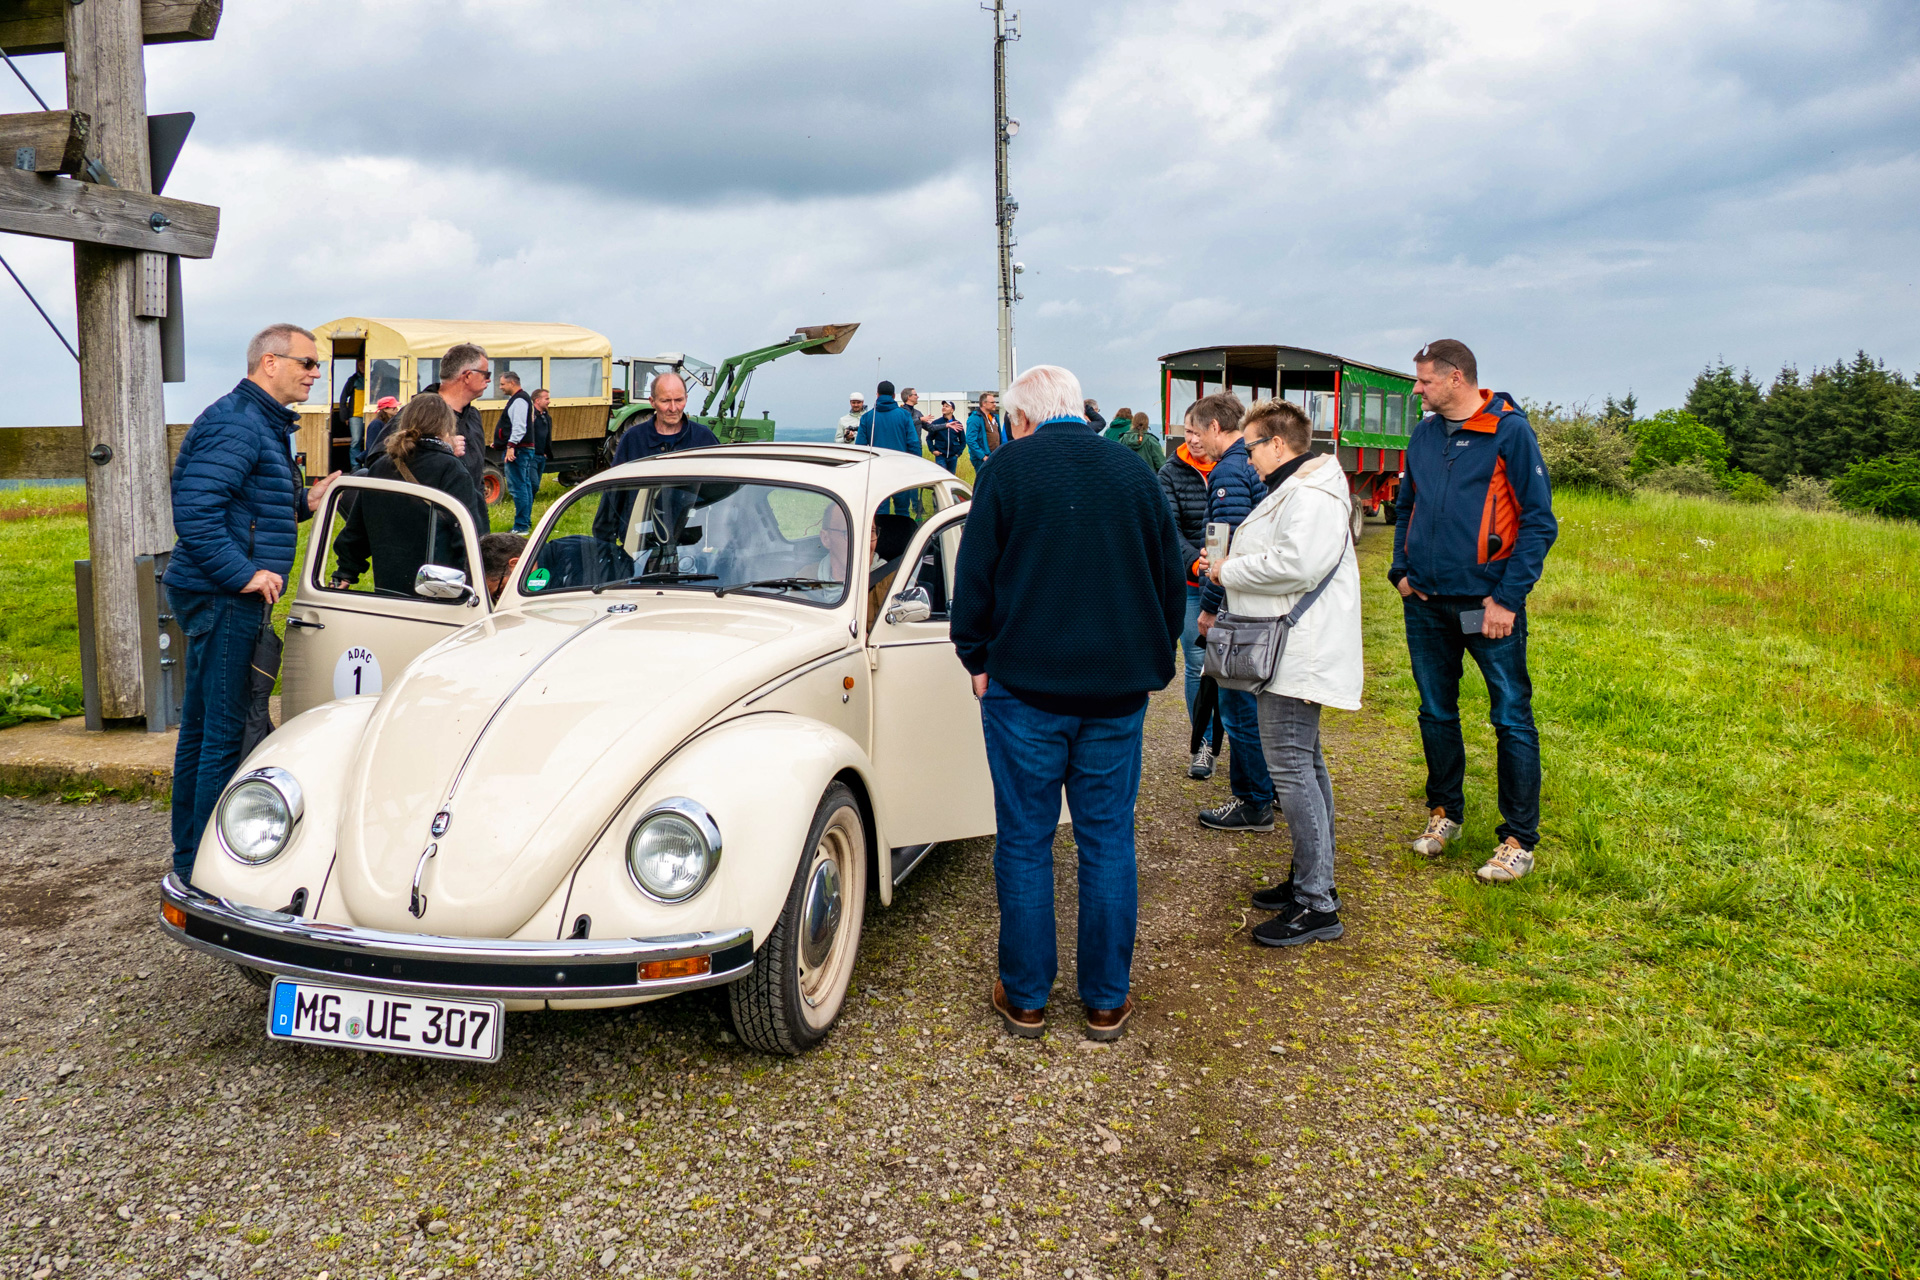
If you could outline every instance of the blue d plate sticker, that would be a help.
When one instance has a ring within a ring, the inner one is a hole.
[[[528,592],[538,592],[542,590],[548,585],[551,575],[547,569],[542,568],[535,570],[529,574],[526,585]]]

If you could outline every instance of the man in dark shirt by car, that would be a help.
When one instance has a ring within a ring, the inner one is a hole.
[[[612,465],[616,466],[665,453],[716,445],[720,442],[709,427],[686,417],[687,391],[681,376],[667,371],[654,377],[649,397],[653,413],[627,426],[617,444]],[[610,490],[601,496],[594,522],[594,535],[604,541],[621,542],[628,524],[636,494],[632,488]]]

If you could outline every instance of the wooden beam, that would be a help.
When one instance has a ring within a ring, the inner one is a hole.
[[[57,427],[0,427],[0,480],[83,480],[91,467],[87,455],[88,447],[83,429],[78,426]],[[169,469],[190,425],[185,423],[167,425]]]
[[[175,254],[192,259],[212,256],[219,225],[219,208],[144,193],[131,187],[105,187],[68,178],[45,176],[0,168],[0,231],[124,249]],[[167,220],[157,232],[151,219],[156,212]]]
[[[47,174],[76,174],[84,164],[91,121],[85,112],[47,111],[0,116],[0,168]]]
[[[0,45],[13,57],[25,54],[58,53],[65,51],[65,10],[72,7],[71,0],[15,0],[0,6]],[[158,44],[212,39],[221,17],[222,0],[142,0],[141,10],[145,44]]]

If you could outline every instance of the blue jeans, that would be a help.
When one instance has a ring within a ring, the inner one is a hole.
[[[1256,695],[1251,692],[1221,688],[1219,692],[1220,713],[1231,747],[1229,754],[1229,781],[1232,794],[1255,808],[1271,807],[1274,799],[1274,789],[1263,750]]]
[[[1459,714],[1459,688],[1464,654],[1471,653],[1483,676],[1490,696],[1490,720],[1497,737],[1498,806],[1503,820],[1496,830],[1496,839],[1512,837],[1529,851],[1538,843],[1541,772],[1539,740],[1531,709],[1531,685],[1526,663],[1526,614],[1521,611],[1509,636],[1498,640],[1461,633],[1459,612],[1483,606],[1479,599],[1407,597],[1403,603],[1411,667],[1421,701],[1419,721],[1428,770],[1427,801],[1429,808],[1443,808],[1452,821],[1463,821],[1465,757]]]
[[[174,870],[188,880],[199,844],[221,794],[239,764],[246,717],[248,675],[254,644],[261,628],[264,601],[260,596],[196,592],[167,588],[167,601],[186,637],[184,700],[173,774],[171,813]]]
[[[1134,810],[1140,782],[1145,707],[1129,716],[1107,719],[1082,718],[1042,712],[993,683],[981,701],[984,735],[994,792],[997,832],[994,866],[1000,917],[998,960],[1000,977],[1012,1007],[1044,1009],[1058,973],[1053,846],[1064,788],[1078,851],[1077,975],[1080,999],[1089,1009],[1117,1009],[1127,1001],[1138,914]]]
[[[1320,740],[1320,705],[1284,695],[1262,693],[1257,696],[1260,731],[1278,804],[1284,814],[1293,845],[1291,874],[1296,900],[1316,911],[1333,912],[1334,806],[1332,787]]]
[[[540,484],[543,470],[543,460],[540,455],[524,449],[516,449],[515,458],[506,464],[508,486],[515,508],[513,533],[530,533],[534,500]]]
[[[1197,621],[1200,611],[1201,587],[1189,583],[1186,587],[1186,614],[1180,644],[1183,660],[1186,705],[1190,724],[1195,711],[1204,661],[1204,649],[1198,636]]]

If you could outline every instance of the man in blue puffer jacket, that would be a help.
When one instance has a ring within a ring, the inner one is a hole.
[[[905,452],[917,457],[923,457],[918,419],[913,409],[896,402],[894,384],[884,380],[878,383],[875,406],[862,416],[855,438],[855,444]],[[912,515],[917,519],[921,511],[917,492],[909,499],[897,497],[881,504],[880,511]]]
[[[185,697],[173,775],[172,828],[174,870],[188,880],[202,833],[240,759],[251,654],[265,615],[281,593],[295,558],[298,524],[317,510],[334,472],[308,490],[294,468],[289,445],[298,415],[287,406],[304,401],[320,367],[313,334],[296,326],[278,323],[258,333],[248,345],[248,376],[198,417],[183,441],[172,472],[171,491],[177,540],[164,579],[168,602],[187,638]]]
[[[1217,393],[1199,399],[1188,412],[1186,442],[1214,460],[1208,476],[1206,524],[1223,523],[1235,530],[1267,495],[1266,484],[1254,467],[1240,429],[1246,407],[1231,393]],[[1272,831],[1274,789],[1261,744],[1256,697],[1252,693],[1221,688],[1219,692],[1219,709],[1230,744],[1229,777],[1232,794],[1225,804],[1198,813],[1200,824],[1220,831]],[[1196,631],[1202,641],[1224,602],[1224,588],[1207,580],[1204,570]]]

